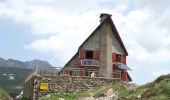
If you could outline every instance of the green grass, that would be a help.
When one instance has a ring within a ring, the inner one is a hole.
[[[54,93],[56,94],[50,94],[50,98],[47,97],[49,96],[45,96],[40,99],[43,100],[58,100],[59,98],[63,98],[65,100],[77,100],[79,96],[80,97],[81,96],[80,93],[70,93],[72,94],[59,93],[60,94]]]
[[[133,92],[128,94],[126,97],[132,99],[132,98],[135,99],[138,95],[142,95],[140,96],[144,99],[151,100],[170,100],[170,75],[164,75],[159,77],[155,80],[155,81],[141,86],[134,90],[133,91]]]
[[[0,100],[12,100],[12,98],[5,92],[0,88]]]

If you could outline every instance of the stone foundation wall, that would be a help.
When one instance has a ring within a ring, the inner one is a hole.
[[[89,89],[95,86],[101,86],[115,83],[116,82],[120,80],[107,79],[99,78],[84,77],[68,76],[35,76],[34,79],[34,83],[33,81],[34,88],[32,92],[33,92],[33,100],[37,100],[40,97],[47,94],[52,93],[70,93],[81,92]],[[48,89],[46,90],[40,90],[40,84],[42,83],[48,83]],[[29,93],[26,93],[28,94],[24,96],[28,96]],[[29,89],[31,89],[30,87]]]

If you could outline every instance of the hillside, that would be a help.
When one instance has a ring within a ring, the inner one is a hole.
[[[37,59],[29,61],[24,62],[12,59],[4,60],[6,59],[0,58],[0,88],[1,86],[3,90],[7,92],[10,96],[14,97],[18,95],[22,90],[25,78],[32,70],[34,68],[38,66],[40,68],[49,68],[54,67],[48,63],[49,62],[39,60]]]
[[[12,100],[12,98],[0,88],[0,100]]]
[[[24,62],[28,67],[32,69],[38,66],[40,68],[50,68],[54,67],[47,62],[48,61],[44,61],[37,59],[33,60]]]
[[[29,69],[23,69],[19,68],[7,67],[0,67],[0,87],[2,87],[4,91],[5,91],[10,95],[13,97],[14,97],[19,94],[19,91],[20,93],[23,87],[23,84],[26,76],[33,70]]]
[[[23,62],[18,60],[10,59],[6,60],[2,58],[0,58],[0,67],[12,67],[26,69],[32,69],[38,66],[40,68],[45,68],[54,67],[51,65],[46,61],[44,61],[36,59],[29,61]]]
[[[81,93],[66,94],[66,93],[53,94],[49,94],[41,98],[41,100],[78,100],[134,100],[138,99],[145,100],[170,100],[170,75],[165,75],[158,77],[156,80],[150,83],[140,86],[136,88],[133,88],[132,85],[133,84],[129,85],[125,83],[126,84],[118,83],[112,84],[101,87],[99,87],[97,86],[92,89],[86,91]]]
[[[145,100],[145,99],[152,100],[170,100],[170,74],[166,75],[163,75],[159,77],[154,81],[150,83],[143,85],[139,87],[133,91],[129,91],[131,92],[130,95],[128,95],[129,100],[132,98],[134,99],[138,96]]]

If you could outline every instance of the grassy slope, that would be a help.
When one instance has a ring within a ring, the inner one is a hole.
[[[21,92],[26,75],[32,70],[24,69],[14,68],[0,67],[0,87],[10,95],[14,97],[20,93],[18,92]],[[13,80],[9,80],[9,77],[7,76],[3,76],[3,74],[14,74],[14,78],[16,79]]]
[[[144,99],[155,100],[170,100],[170,73],[169,75],[165,75],[161,76],[154,81],[152,82],[139,87],[135,90],[131,91],[131,92],[128,96],[129,99],[133,99],[131,98],[135,99],[137,95],[142,95],[140,96]]]
[[[107,90],[111,88],[118,93],[119,100],[136,100],[139,94],[140,96],[141,94],[141,99],[144,100],[170,100],[170,75],[163,75],[165,76],[161,76],[154,81],[154,82],[143,85],[138,87],[138,88],[131,90],[130,90],[126,88],[120,84],[116,84],[100,87],[94,87],[94,88],[87,91],[81,93],[69,94],[62,94],[64,93],[58,94],[50,94],[50,97],[46,96],[42,97],[41,100],[49,100],[47,99],[54,100],[58,100],[60,98],[64,98],[66,100],[76,100],[80,97],[85,97],[92,96],[96,98],[104,96],[104,94]]]
[[[0,90],[0,100],[12,100],[12,98],[6,93],[1,89]]]

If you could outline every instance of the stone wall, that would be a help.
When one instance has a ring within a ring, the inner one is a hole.
[[[75,77],[67,76],[36,76],[32,79],[34,79],[34,81],[30,80],[30,82],[33,82],[34,89],[30,88],[26,88],[28,89],[24,91],[27,91],[27,95],[24,95],[25,97],[29,96],[33,96],[30,98],[35,98],[32,100],[36,100],[40,97],[47,94],[52,93],[70,93],[81,92],[91,88],[95,86],[101,86],[111,84],[116,82],[120,80],[107,79],[99,78],[83,77],[73,76]],[[40,90],[40,83],[48,83],[48,85],[49,85],[47,90]],[[32,94],[31,92],[32,90]]]

